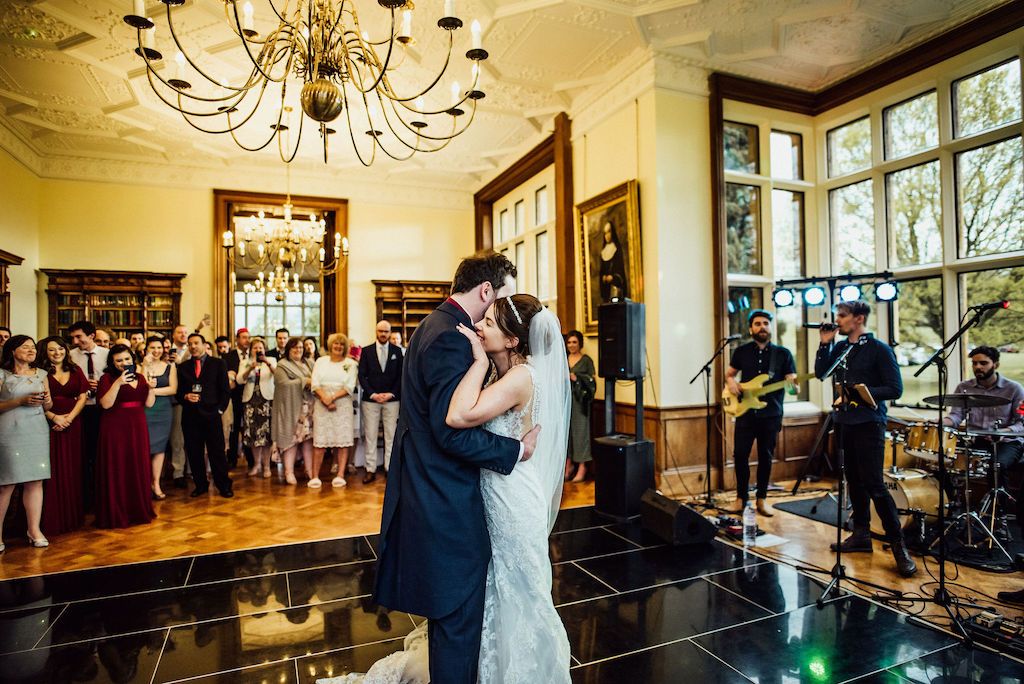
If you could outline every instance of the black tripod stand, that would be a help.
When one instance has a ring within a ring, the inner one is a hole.
[[[706,461],[705,484],[705,502],[692,504],[707,509],[716,509],[712,499],[711,479],[712,425],[711,378],[713,364],[729,343],[740,338],[740,335],[732,335],[721,340],[715,352],[688,384],[693,384],[699,377],[704,376],[704,385],[706,409],[705,425],[706,429]]]
[[[844,426],[838,415],[847,410],[849,403],[844,395],[841,401],[834,404],[831,419],[836,431],[837,453],[837,464],[839,477],[837,501],[836,528],[836,562],[829,572],[830,580],[815,603],[820,610],[829,602],[845,598],[849,594],[842,594],[840,583],[844,580],[895,595],[893,590],[874,583],[847,575],[845,567],[842,563],[842,538],[846,501]],[[841,386],[846,386],[847,358],[855,346],[849,343],[821,379],[823,380],[834,375]],[[821,569],[802,566],[798,566],[798,570],[813,573],[823,573]]]
[[[938,394],[934,397],[927,397],[925,401],[937,406],[940,423],[938,433],[938,466],[939,494],[937,523],[939,532],[938,553],[939,576],[938,585],[933,595],[929,597],[907,599],[908,601],[933,603],[942,607],[950,618],[957,631],[968,644],[972,641],[955,608],[962,606],[980,608],[981,606],[962,601],[952,596],[946,588],[946,576],[945,567],[947,551],[945,513],[945,485],[947,478],[945,451],[945,433],[941,424],[946,400],[945,393],[948,371],[945,360],[947,353],[968,330],[979,323],[992,306],[987,307],[975,307],[973,316],[951,337],[914,373],[914,377],[920,376],[929,366],[934,365],[937,371]]]

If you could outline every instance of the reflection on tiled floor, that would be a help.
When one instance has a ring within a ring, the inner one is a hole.
[[[717,541],[702,547],[670,548],[636,525],[609,525],[587,508],[562,511],[551,540],[555,601],[571,642],[573,683],[627,683],[840,682],[937,684],[941,682],[1010,683],[1024,680],[1024,666],[990,652],[965,649],[945,634],[914,624],[902,615],[855,596],[817,608],[821,584],[805,575]],[[403,638],[420,618],[382,609],[371,602],[377,542],[372,535],[36,577],[0,582],[0,682],[156,682],[313,684],[317,679],[366,669],[375,661],[403,647]]]

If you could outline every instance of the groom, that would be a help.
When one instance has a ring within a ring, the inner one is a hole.
[[[526,460],[533,454],[539,428],[535,427],[520,442],[475,428],[462,430],[447,427],[445,420],[452,394],[473,361],[469,341],[455,329],[459,322],[471,327],[497,298],[514,293],[516,269],[505,256],[493,253],[464,259],[455,273],[451,296],[419,324],[404,357],[401,406],[383,507],[375,599],[380,605],[428,617],[429,661],[431,684],[475,684],[483,618],[485,583],[491,552],[479,483],[481,467],[508,475],[519,460]]]

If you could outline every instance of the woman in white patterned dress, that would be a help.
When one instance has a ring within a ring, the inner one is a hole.
[[[450,426],[460,428],[482,425],[489,431],[518,439],[537,423],[542,427],[534,457],[518,464],[508,477],[482,469],[481,484],[492,554],[487,576],[478,679],[479,684],[568,684],[570,657],[568,638],[552,601],[552,573],[548,552],[548,538],[560,505],[564,456],[567,445],[570,402],[568,367],[558,319],[533,296],[521,294],[495,301],[473,331],[460,325],[460,330],[471,342],[475,359],[453,395],[446,420]],[[320,681],[324,684],[427,684],[428,678],[426,622],[406,637],[404,649],[377,662],[366,675],[354,674]],[[492,361],[498,378],[481,391]]]
[[[354,443],[354,413],[352,398],[357,381],[358,365],[348,354],[350,344],[348,339],[343,333],[334,333],[327,338],[328,355],[317,358],[313,366],[311,388],[317,400],[314,404],[313,423],[313,455],[309,470],[310,479],[306,486],[318,489],[321,485],[319,474],[326,448],[334,448],[337,463],[337,475],[332,482],[332,487],[343,487],[347,484],[343,477],[348,459],[349,450]]]

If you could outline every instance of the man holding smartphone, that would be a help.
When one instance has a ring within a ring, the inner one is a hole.
[[[222,423],[222,416],[228,407],[230,399],[230,389],[225,361],[207,354],[205,337],[198,333],[188,335],[189,359],[177,366],[178,382],[177,399],[181,406],[182,418],[181,422],[186,452],[195,487],[190,496],[194,498],[206,494],[209,488],[205,464],[204,453],[209,462],[214,482],[222,498],[234,497],[232,485],[228,472]]]

